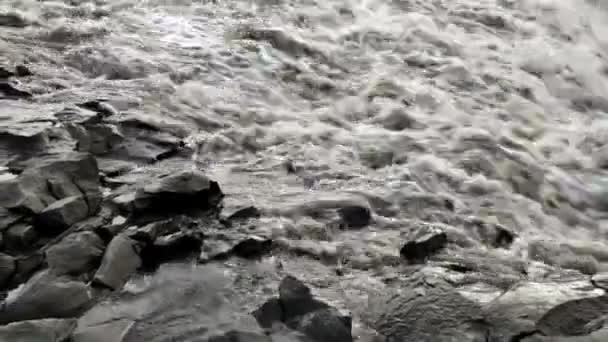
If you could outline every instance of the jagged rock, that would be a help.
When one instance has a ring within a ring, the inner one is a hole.
[[[1,253],[0,254],[0,289],[3,289],[8,283],[13,276],[16,269],[15,259],[11,256]]]
[[[103,257],[101,265],[94,277],[93,284],[116,290],[120,289],[134,272],[140,267],[142,262],[138,251],[140,248],[137,242],[123,234],[120,234],[113,238],[107,248]]]
[[[16,297],[5,301],[4,305],[0,311],[0,323],[4,324],[16,321],[49,318],[69,318],[77,316],[83,312],[91,302],[91,297],[88,292],[88,287],[83,283],[65,278],[56,277],[47,271],[42,271],[30,279],[24,286]]]
[[[222,220],[226,221],[229,225],[233,221],[241,220],[245,220],[253,218],[260,218],[261,214],[260,210],[254,206],[247,206],[243,207],[239,207],[232,210],[228,210],[228,211],[223,208],[222,213]]]
[[[19,223],[12,226],[4,232],[3,237],[4,243],[7,250],[15,251],[16,250],[25,250],[30,249],[34,246],[35,242],[39,239],[40,235],[33,226],[25,223]]]
[[[372,218],[370,209],[366,207],[357,205],[348,205],[338,209],[338,213],[340,216],[342,222],[346,227],[351,228],[360,228],[366,226],[370,223]]]
[[[459,341],[486,342],[486,328],[482,325],[483,320],[482,307],[473,301],[466,298],[453,290],[436,288],[430,288],[424,289],[420,288],[408,290],[404,289],[401,293],[397,293],[382,301],[379,311],[373,319],[373,328],[389,340],[401,341],[440,342]]]
[[[76,326],[76,320],[72,319],[42,319],[38,320],[32,320],[28,321],[11,323],[5,326],[0,327],[0,340],[14,342],[61,342],[68,341],[72,332]]]
[[[93,100],[80,103],[76,105],[78,106],[96,112],[100,114],[105,117],[107,117],[118,114],[118,111],[110,104],[101,100]]]
[[[321,301],[314,298],[309,287],[293,276],[285,276],[279,284],[279,297],[270,299],[256,310],[252,314],[263,328],[271,329],[275,326],[285,325],[290,328],[299,331],[315,342],[325,342],[334,340],[344,342],[352,342],[351,327],[352,329],[351,317],[343,315],[336,309]]]
[[[88,214],[92,215],[98,211],[101,200],[100,186],[97,163],[90,154],[71,152],[58,155],[48,155],[28,161],[23,172],[17,178],[6,181],[0,183],[0,205],[8,209],[22,210],[32,213],[39,213],[54,202],[72,196],[83,196],[88,206]]]
[[[56,244],[47,249],[46,254],[46,259],[50,270],[56,274],[66,274],[77,275],[87,273],[97,265],[103,255],[105,245],[99,236],[90,231],[78,232],[68,235]]]
[[[198,236],[195,234],[184,232],[179,232],[169,235],[160,237],[153,243],[148,245],[142,250],[141,255],[143,263],[146,268],[154,268],[162,263],[178,259],[182,259],[200,254],[202,243],[202,236]]]
[[[543,315],[537,322],[536,327],[544,336],[574,336],[587,335],[603,326],[589,327],[589,324],[608,315],[608,296],[600,296],[594,297],[578,299],[563,303],[552,308]]]
[[[0,82],[0,92],[3,96],[2,97],[10,99],[28,98],[32,98],[32,94],[26,91],[21,90],[17,88],[11,84],[7,82]],[[1,21],[1,16],[0,19]]]
[[[418,262],[423,261],[446,246],[448,241],[446,233],[439,228],[428,226],[422,226],[411,234],[408,240],[400,250],[400,255],[410,262]]]
[[[57,230],[61,231],[86,218],[89,214],[89,209],[85,199],[81,196],[70,196],[52,203],[41,212],[38,218],[39,224],[45,228],[57,231]]]
[[[179,212],[190,209],[203,210],[209,209],[216,206],[218,201],[223,195],[217,182],[209,180],[202,172],[193,170],[194,171],[182,171],[172,175],[168,175],[152,181],[137,190],[133,203],[133,207],[137,213],[146,212],[164,213],[169,212]]]

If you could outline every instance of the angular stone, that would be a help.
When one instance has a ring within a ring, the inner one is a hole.
[[[362,206],[355,205],[345,206],[337,210],[340,216],[342,221],[346,227],[353,228],[360,228],[366,226],[370,223],[372,218],[370,209],[366,207]]]
[[[91,300],[87,286],[83,283],[62,278],[58,278],[46,271],[43,271],[33,277],[26,283],[21,291],[13,298],[6,301],[4,306],[0,310],[0,323],[4,324],[16,321],[49,318],[69,318],[77,316],[86,310]]]
[[[4,232],[3,238],[5,246],[8,250],[24,250],[33,249],[35,242],[39,239],[40,235],[34,227],[30,225],[23,223],[18,224],[14,225]]]
[[[215,201],[223,196],[218,184],[210,180],[201,171],[183,171],[176,174],[163,177],[150,183],[137,191],[135,198],[135,208],[141,210],[152,210],[156,209],[166,211],[187,208],[196,208],[205,209]]]
[[[49,268],[56,274],[66,274],[77,275],[89,272],[98,264],[103,255],[105,246],[101,238],[91,231],[75,232],[67,236],[56,244],[47,249],[46,254],[46,258]]]
[[[262,328],[267,329],[271,329],[274,325],[278,323],[282,323],[283,312],[280,299],[278,298],[272,298],[263,303],[259,308],[252,312],[252,314],[256,319],[258,323]]]
[[[418,262],[423,261],[446,246],[448,241],[446,233],[439,228],[428,226],[424,226],[412,233],[400,251],[400,255],[407,260],[411,262]]]
[[[11,323],[5,326],[0,327],[0,340],[9,342],[61,342],[68,341],[72,332],[76,326],[76,320],[72,319],[42,319]]]
[[[38,218],[39,225],[40,225],[45,229],[49,229],[54,231],[67,229],[67,228],[89,216],[89,209],[84,197],[77,195],[79,196],[72,196],[56,201],[44,209],[40,214]]]
[[[137,251],[138,247],[137,242],[122,234],[120,234],[113,238],[107,248],[103,257],[101,265],[94,277],[94,284],[104,286],[113,290],[117,290],[121,288],[135,271],[143,264]]]
[[[589,324],[608,315],[608,296],[601,296],[578,299],[563,303],[552,308],[543,315],[537,322],[536,327],[543,335],[550,336],[574,336],[587,335],[593,331],[589,331]],[[595,327],[595,329],[601,328],[601,324],[599,327]]]

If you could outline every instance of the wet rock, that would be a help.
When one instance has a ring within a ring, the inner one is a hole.
[[[592,284],[596,287],[601,289],[608,290],[608,272],[602,272],[595,274],[591,279]]]
[[[220,236],[219,239],[213,240],[209,239],[205,240],[199,260],[201,263],[209,262],[215,260],[223,260],[235,256],[248,259],[252,259],[261,257],[269,253],[273,249],[274,245],[272,240],[261,236],[252,235],[239,238]]]
[[[40,235],[34,227],[28,224],[22,223],[14,225],[4,232],[3,239],[7,250],[14,251],[19,251],[31,249],[34,247],[35,242],[39,239]]]
[[[86,218],[89,214],[89,209],[84,197],[79,195],[77,196],[72,196],[56,201],[44,209],[40,214],[38,218],[38,223],[46,229],[57,230],[61,231]]]
[[[407,129],[420,129],[426,127],[413,116],[405,111],[405,109],[397,107],[398,108],[393,108],[381,116],[374,120],[376,122],[382,125],[386,129],[394,131],[401,131]]]
[[[334,310],[326,309],[322,309],[307,314],[298,320],[296,329],[304,334],[315,342],[352,342],[353,338],[351,332],[351,317],[339,317]]]
[[[4,67],[0,67],[0,79],[5,79],[11,77],[15,75],[12,71],[10,71]]]
[[[400,250],[400,255],[407,260],[414,263],[422,262],[445,247],[448,242],[447,234],[442,229],[431,226],[423,226],[410,234],[407,241]]]
[[[252,314],[262,328],[271,330],[275,324],[283,322],[283,311],[280,299],[278,298],[271,298],[264,303],[258,308],[252,312]]]
[[[238,242],[232,249],[232,254],[244,258],[248,258],[248,259],[260,257],[268,253],[272,248],[273,243],[271,239],[266,238],[258,236],[250,236]]]
[[[400,341],[438,341],[442,342],[457,341],[486,342],[486,328],[483,324],[482,307],[475,302],[466,298],[453,290],[437,288],[405,289],[399,293],[394,294],[381,301],[382,305],[379,310],[372,319],[374,328],[382,335],[389,340]]]
[[[101,197],[98,169],[96,161],[90,154],[71,152],[67,153],[46,155],[27,162],[23,171],[16,179],[0,182],[0,205],[8,209],[20,210],[31,213],[39,213],[54,202],[72,196],[82,196],[87,204],[89,216],[96,213],[99,208]]]
[[[4,341],[19,342],[61,342],[68,341],[76,325],[76,320],[70,319],[41,319],[39,320],[35,320],[11,323],[5,326],[0,327],[0,340]]]
[[[92,100],[81,103],[77,104],[77,106],[93,111],[100,114],[104,117],[107,117],[118,114],[118,111],[110,104],[101,100]]]
[[[16,99],[25,98],[31,98],[32,94],[26,91],[21,90],[17,88],[10,83],[6,82],[0,82],[0,92],[2,95],[0,98]]]
[[[0,311],[0,322],[5,324],[16,321],[46,318],[69,318],[77,316],[86,310],[91,300],[87,286],[83,283],[65,278],[57,277],[46,271],[43,271],[31,278],[24,286],[16,297],[5,301],[4,305]]]
[[[1,253],[0,254],[0,289],[6,288],[5,287],[13,276],[16,269],[15,259],[11,256]]]
[[[133,200],[133,208],[136,213],[152,212],[158,214],[176,212],[181,212],[191,210],[207,210],[215,207],[223,195],[217,182],[212,181],[201,172],[192,170],[194,171],[182,171],[172,175],[166,175],[150,182],[137,190]]]
[[[484,221],[484,220],[477,217],[470,217],[465,220],[465,224],[469,225],[475,229],[477,234],[480,238],[480,239],[490,246],[496,248],[508,248],[514,241],[517,235],[505,226],[498,224]]]
[[[196,234],[185,232],[178,232],[170,235],[159,237],[154,243],[144,247],[141,253],[141,258],[145,269],[154,269],[162,263],[197,256],[200,254],[202,243],[202,236]]]
[[[20,64],[15,67],[15,75],[19,77],[23,77],[32,76],[33,74],[31,70],[26,65]]]
[[[352,342],[351,329],[351,317],[343,315],[336,309],[321,301],[314,298],[309,287],[293,276],[285,276],[279,284],[279,297],[270,299],[256,310],[252,314],[263,328],[270,329],[284,325],[302,333],[314,342],[323,342],[335,340]]]
[[[595,297],[577,299],[563,303],[552,308],[543,315],[537,322],[536,327],[544,336],[575,336],[586,335],[590,333],[588,324],[601,318],[608,315],[608,297],[603,296]],[[601,328],[601,324],[600,326],[595,328]]]
[[[239,207],[232,211],[227,212],[223,212],[222,215],[226,221],[231,221],[244,220],[252,218],[260,218],[261,214],[260,210],[254,206],[248,206],[244,207]]]
[[[93,283],[96,285],[109,288],[113,290],[117,290],[121,288],[135,271],[141,266],[142,262],[139,253],[140,247],[137,242],[129,238],[125,234],[120,234],[113,238],[107,248],[103,257],[101,265],[94,276]]]
[[[90,271],[97,266],[103,255],[105,246],[100,237],[96,234],[90,231],[78,232],[68,235],[56,244],[46,250],[46,260],[51,271],[60,275],[66,274],[75,275],[86,273]]]
[[[361,228],[368,225],[372,221],[371,210],[368,208],[363,206],[353,205],[349,205],[338,209],[338,213],[340,216],[342,222],[346,227],[351,228]]]
[[[30,22],[20,14],[13,12],[5,12],[0,14],[0,26],[19,28],[23,28],[29,26]]]

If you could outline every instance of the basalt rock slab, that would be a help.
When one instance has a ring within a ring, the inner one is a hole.
[[[50,205],[59,200],[74,196],[82,196],[87,205],[87,214],[91,215],[98,211],[101,200],[100,186],[97,163],[91,154],[71,152],[69,153],[48,155],[28,161],[22,173],[16,178],[0,183],[0,206],[10,209],[24,211],[28,213],[39,214]]]
[[[38,224],[44,227],[44,229],[48,229],[56,231],[61,231],[66,229],[79,221],[83,220],[89,216],[89,207],[84,197],[80,195],[70,196],[54,202],[43,210],[38,217]]]
[[[120,234],[113,238],[107,248],[103,257],[101,265],[94,276],[93,283],[94,285],[108,288],[113,290],[117,290],[121,288],[135,271],[143,264],[139,255],[141,246],[134,240],[123,234]]]
[[[78,275],[89,272],[95,268],[103,256],[105,245],[102,239],[96,234],[90,231],[74,232],[67,236],[46,250],[46,259],[49,269],[56,274],[61,274]]]

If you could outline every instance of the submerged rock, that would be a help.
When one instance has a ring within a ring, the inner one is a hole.
[[[423,226],[410,234],[407,241],[400,250],[400,255],[407,260],[414,263],[423,261],[437,252],[446,246],[448,242],[447,234],[439,228],[428,226]]]

